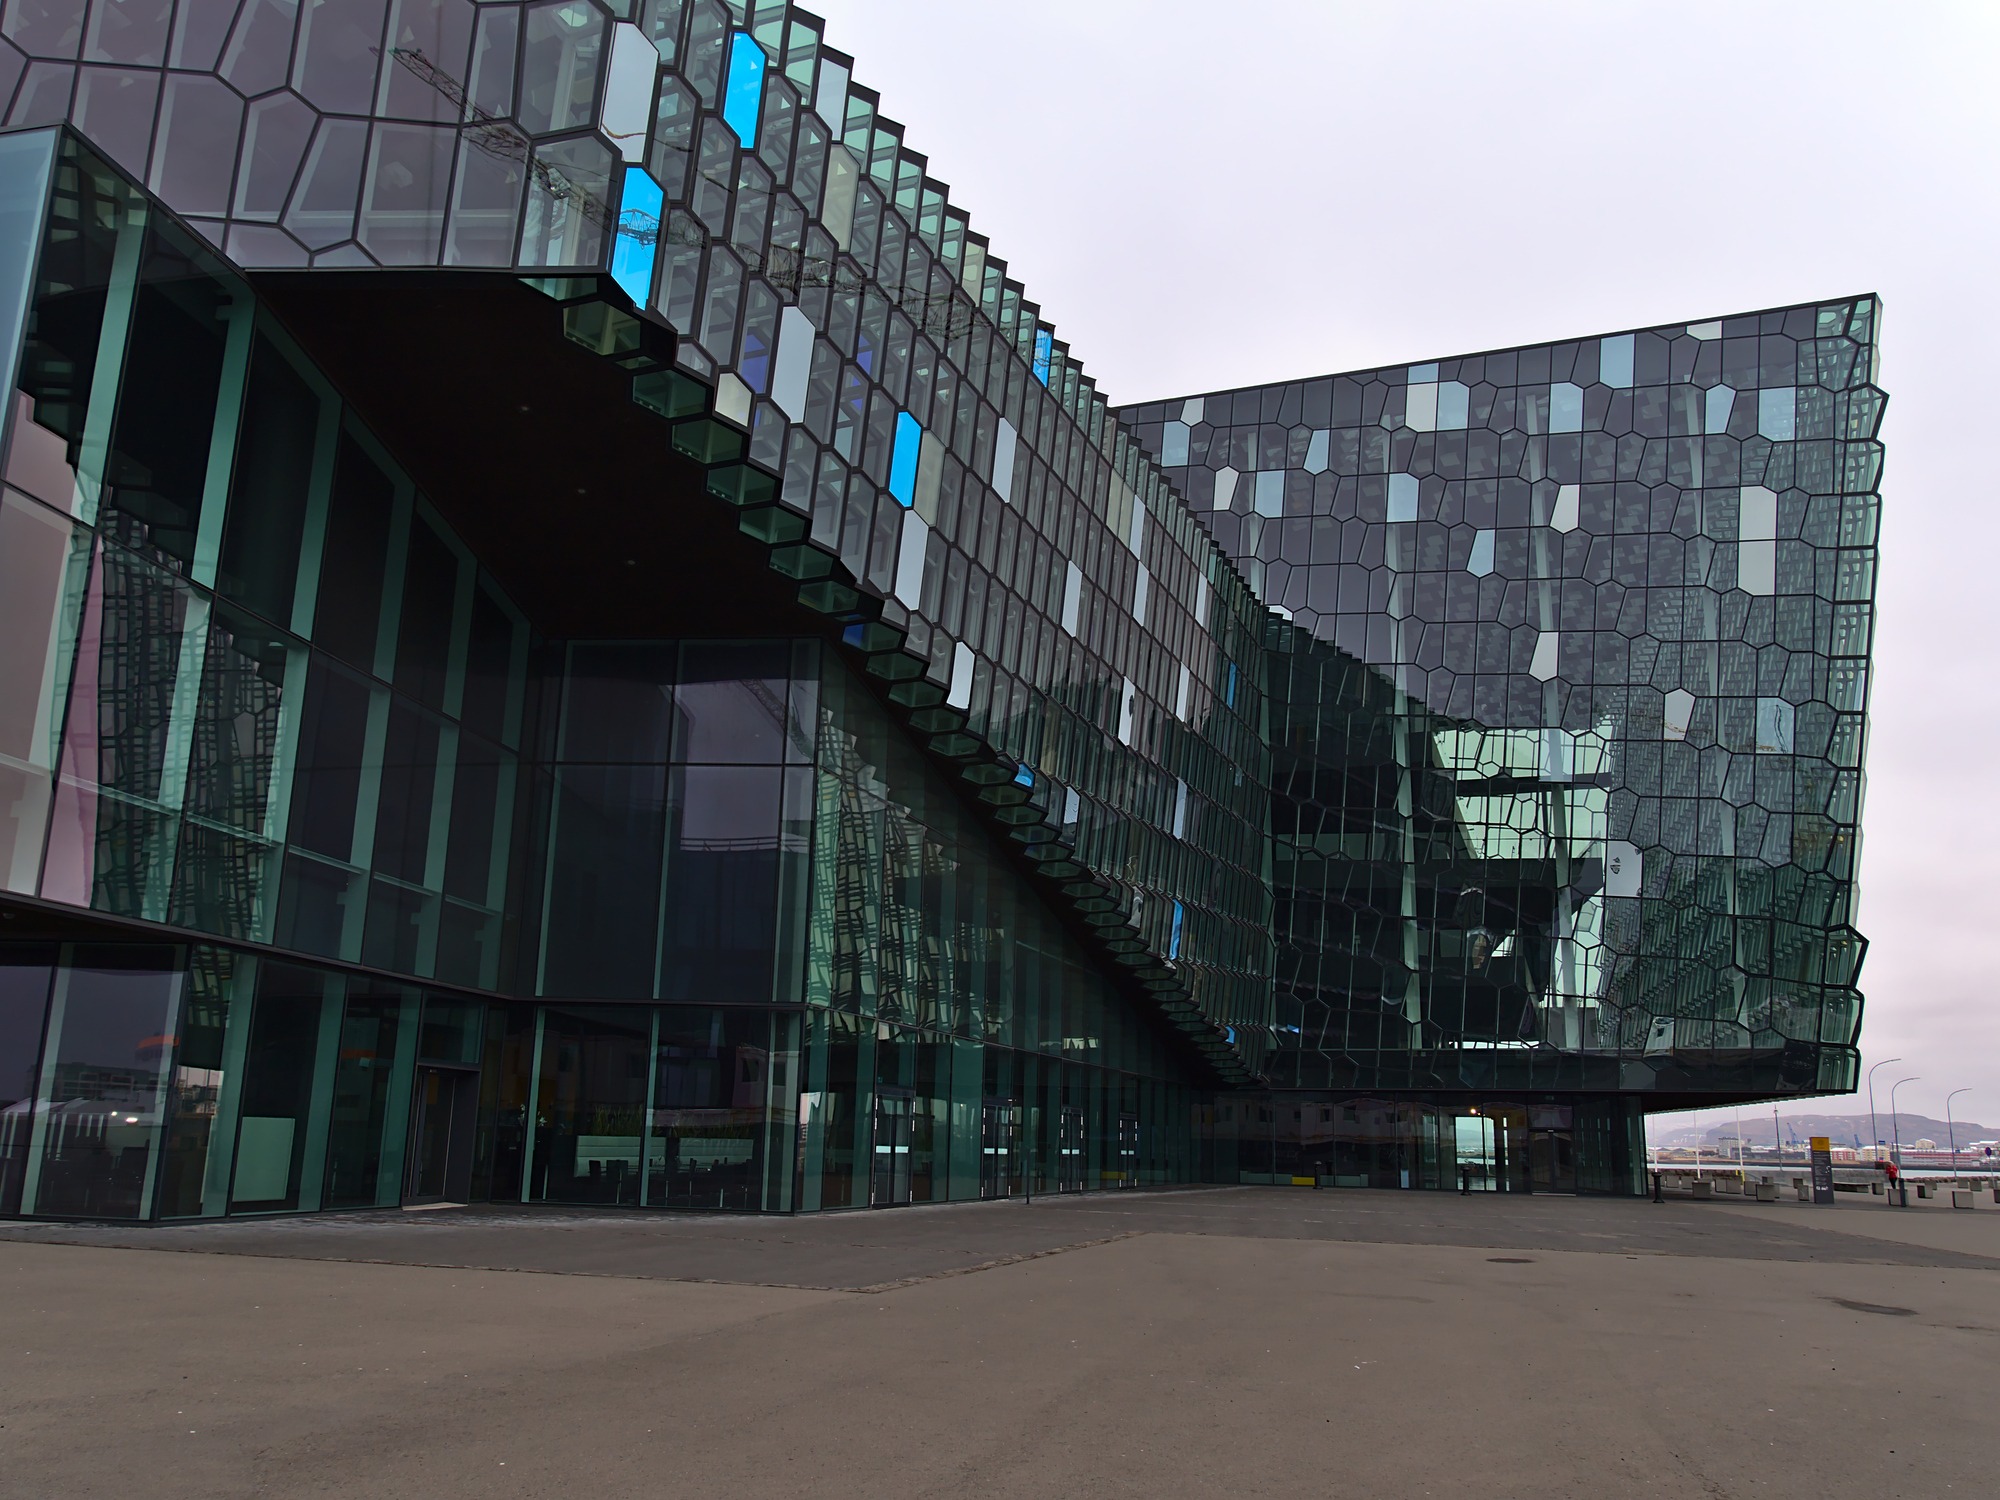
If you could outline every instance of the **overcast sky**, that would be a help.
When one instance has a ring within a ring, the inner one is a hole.
[[[1901,1055],[1877,1075],[1880,1108],[1898,1077],[1905,1106],[1941,1116],[1945,1090],[1971,1085],[1953,1113],[2000,1124],[2000,702],[1992,662],[2000,573],[1992,452],[2000,443],[2000,340],[1986,326],[1999,259],[2000,7],[1980,4],[1498,4],[1170,3],[1166,0],[822,0],[830,44],[856,56],[855,79],[882,92],[882,104],[1116,404],[1878,291],[1886,301],[1882,383],[1890,393],[1860,926],[1870,940],[1863,1064]]]

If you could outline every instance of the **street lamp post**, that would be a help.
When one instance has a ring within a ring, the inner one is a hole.
[[[1869,1068],[1867,1076],[1867,1086],[1869,1099],[1871,1136],[1870,1143],[1871,1151],[1880,1147],[1879,1127],[1877,1122],[1873,1090],[1873,1073],[1880,1067],[1902,1060],[1897,1056],[1880,1061]]]
[[[1900,1133],[1899,1112],[1896,1100],[1897,1091],[1906,1083],[1920,1080],[1921,1075],[1912,1075],[1893,1083],[1891,1090],[1892,1121],[1891,1160],[1898,1167],[1897,1186],[1899,1206],[1907,1206],[1907,1189],[1900,1174]]]
[[[1948,1140],[1951,1156],[1951,1168],[1955,1185],[1957,1175],[1957,1156],[1955,1140],[1955,1128],[1951,1111],[1951,1101],[1959,1093],[1968,1092],[1970,1085],[1948,1093],[1945,1100],[1948,1129]]]

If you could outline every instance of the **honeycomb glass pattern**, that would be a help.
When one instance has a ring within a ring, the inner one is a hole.
[[[1879,302],[1862,298],[1151,404],[1122,411],[1265,601],[1279,975],[1272,1082],[1294,1087],[1491,1087],[1780,1093],[1852,1087],[1863,940],[1853,928],[1884,398],[1875,381]]]
[[[1009,845],[1097,963],[1146,998],[1223,1084],[1329,1088],[1647,1091],[1651,1099],[1838,1089],[1852,1081],[1862,940],[1852,927],[1879,484],[1878,303],[1867,297],[1115,410],[810,12],[747,0],[177,0],[0,0],[0,125],[66,125],[141,189],[123,229],[107,220],[79,239],[89,289],[143,287],[152,262],[94,261],[97,239],[138,246],[153,214],[185,263],[255,271],[450,270],[455,281],[546,293],[549,333],[602,357],[658,427],[661,457],[688,465],[824,627],[821,647],[870,679],[902,727]],[[127,552],[72,570],[152,610],[115,672],[164,682],[147,643],[225,629],[202,612],[223,510],[189,458],[131,497],[79,470],[78,504]],[[228,931],[261,932],[292,906],[225,873],[295,838],[246,842],[242,808],[217,812],[209,881],[184,893],[165,882],[177,809],[108,800],[46,812],[61,827],[122,819],[88,874],[130,915],[231,906]],[[246,605],[291,638],[225,628],[242,666],[212,688],[251,722],[297,696],[291,668],[322,644],[296,597]],[[381,919],[323,914],[322,953],[413,930],[435,880],[369,878]],[[85,430],[88,360],[38,368],[37,410]],[[225,394],[257,383],[235,333],[205,354]],[[427,702],[421,672],[334,648],[342,662]]]
[[[1261,611],[1239,572],[1201,529],[988,244],[807,11],[740,0],[560,0],[476,5],[467,0],[192,0],[138,11],[110,0],[0,0],[0,93],[9,127],[68,122],[240,269],[445,268],[527,276],[563,305],[564,331],[630,372],[633,400],[669,420],[674,450],[699,462],[838,641],[887,682],[909,729],[957,771],[1097,947],[1223,1077],[1248,1082],[1270,1033],[1271,898],[1262,858],[1268,794],[1260,699]]]

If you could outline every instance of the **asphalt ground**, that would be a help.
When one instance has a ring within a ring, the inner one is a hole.
[[[0,1234],[0,1496],[1091,1496],[1873,1497],[1993,1494],[1995,1370],[2000,1370],[2000,1210],[1946,1215],[1806,1207],[1244,1188],[1110,1195],[773,1221],[474,1209],[143,1229],[12,1225]]]

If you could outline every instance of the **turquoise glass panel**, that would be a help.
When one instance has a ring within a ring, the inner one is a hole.
[[[1551,386],[1550,400],[1549,433],[1577,432],[1582,430],[1583,418],[1583,393],[1581,387],[1567,382],[1558,382]]]
[[[638,307],[646,307],[650,296],[664,204],[664,190],[645,172],[633,167],[625,171],[611,265],[612,277]]]
[[[767,63],[765,52],[749,33],[737,32],[732,39],[722,112],[724,120],[746,148],[754,149],[759,126],[763,86]]]
[[[1633,383],[1635,337],[1630,333],[1605,338],[1600,341],[1600,380],[1607,386],[1629,388]]]
[[[1417,518],[1417,506],[1420,490],[1418,481],[1414,475],[1402,473],[1389,475],[1388,496],[1386,519],[1390,522],[1414,522]],[[1273,476],[1282,481],[1282,474]]]
[[[1796,397],[1795,388],[1787,386],[1759,391],[1759,435],[1774,441],[1793,441],[1795,437]]]
[[[888,487],[892,496],[906,508],[913,504],[923,430],[915,417],[906,411],[897,416]]]

